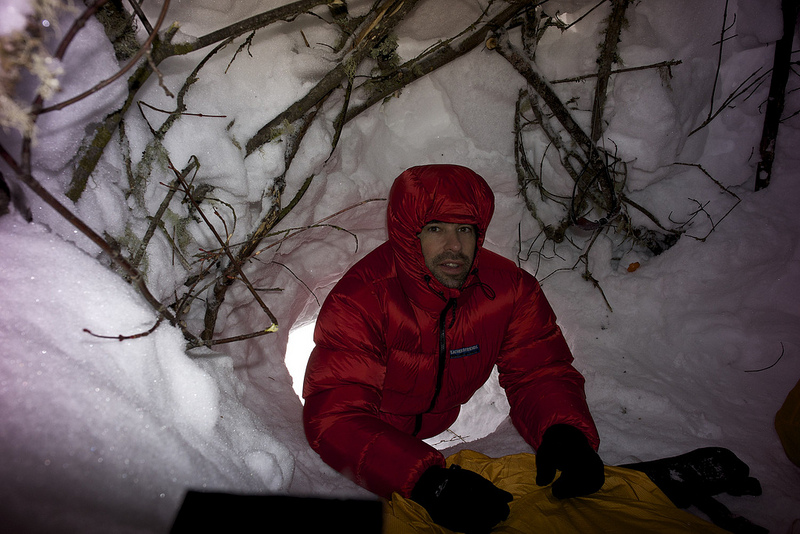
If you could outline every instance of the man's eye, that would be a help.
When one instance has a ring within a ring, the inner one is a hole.
[[[471,233],[473,232],[473,228],[470,226],[464,226],[459,228],[459,231],[465,233]]]

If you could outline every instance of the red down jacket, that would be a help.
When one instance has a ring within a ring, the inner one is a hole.
[[[376,494],[388,498],[395,491],[407,497],[421,474],[432,465],[445,465],[442,454],[421,440],[446,430],[456,419],[460,408],[487,379],[497,364],[501,383],[509,398],[511,419],[524,439],[536,449],[545,430],[554,423],[568,423],[582,430],[596,449],[599,439],[585,399],[582,376],[571,365],[572,357],[550,306],[535,279],[512,262],[481,247],[494,209],[494,195],[484,180],[468,168],[452,165],[432,165],[412,168],[402,173],[393,184],[388,201],[388,240],[352,267],[329,294],[319,315],[314,336],[315,346],[307,367],[304,386],[304,426],[309,443],[327,464]],[[473,268],[461,289],[448,289],[432,277],[424,262],[418,235],[426,223],[436,221],[475,225],[479,232]]]

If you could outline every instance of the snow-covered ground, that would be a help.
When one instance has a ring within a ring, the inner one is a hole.
[[[800,517],[800,469],[787,460],[772,424],[775,413],[800,376],[800,231],[795,210],[800,201],[800,123],[795,116],[781,124],[772,184],[764,191],[752,192],[768,82],[737,100],[705,128],[688,136],[709,114],[724,1],[652,0],[631,4],[619,51],[625,67],[681,59],[665,79],[654,69],[614,75],[608,96],[605,139],[628,166],[628,195],[663,220],[686,221],[701,203],[717,227],[702,212],[675,246],[656,258],[631,250],[622,256],[603,235],[592,246],[590,268],[608,301],[572,267],[582,251],[566,246],[532,255],[522,266],[538,274],[587,381],[587,395],[601,433],[601,455],[608,465],[673,455],[704,446],[726,446],[747,462],[765,490],[761,497],[721,497],[730,508],[775,533],[787,533]],[[148,336],[120,341],[90,336],[134,334],[151,328],[156,314],[86,239],[29,192],[34,222],[28,225],[15,211],[0,220],[0,516],[6,532],[167,532],[187,488],[349,497],[369,495],[325,466],[305,443],[296,388],[309,350],[309,329],[327,292],[346,269],[385,238],[384,202],[363,203],[330,220],[330,226],[309,229],[265,252],[246,271],[256,287],[282,289],[261,293],[281,324],[277,333],[211,349],[187,351],[180,331],[163,324]],[[335,109],[310,129],[287,177],[287,200],[310,172],[317,175],[308,193],[280,228],[302,227],[366,200],[385,197],[393,179],[406,167],[423,163],[449,162],[467,165],[483,175],[496,191],[497,207],[486,246],[513,259],[530,247],[539,230],[518,195],[513,152],[514,105],[524,81],[498,54],[483,47],[422,79],[350,123],[328,161]],[[163,144],[179,169],[195,154],[201,165],[195,182],[213,185],[221,215],[236,211],[235,237],[244,237],[258,217],[262,191],[283,169],[282,147],[268,145],[246,158],[237,146],[308,90],[330,67],[334,29],[308,16],[261,31],[225,72],[242,38],[212,58],[187,96],[188,111],[225,118],[185,116],[168,132]],[[64,110],[42,116],[33,153],[34,174],[98,232],[142,237],[147,225],[137,201],[154,213],[166,191],[151,184],[172,179],[167,171],[156,166],[150,186],[139,200],[125,195],[128,186],[121,144],[112,142],[76,206],[63,197],[85,128],[108,113],[125,92],[121,83]],[[771,69],[773,44],[780,35],[779,1],[737,0],[728,5],[729,25],[715,107],[757,69]],[[451,430],[431,441],[448,453],[466,447],[494,456],[530,450],[509,423],[504,395],[494,378],[473,398]],[[593,72],[606,4],[563,33],[550,29],[537,50],[537,67],[550,80]],[[398,30],[399,53],[406,59],[475,21],[483,1],[423,1]],[[119,68],[101,27],[92,19],[71,46],[64,60],[63,91],[53,102],[81,92]],[[167,21],[180,20],[182,36],[198,36],[284,2],[173,0]],[[158,233],[148,248],[147,281],[153,293],[165,299],[181,287],[183,275],[164,236]],[[217,335],[238,335],[263,328],[268,319],[243,289],[233,288],[223,308]],[[127,148],[135,167],[152,135],[137,108],[126,116]],[[164,82],[174,94],[208,50],[162,63]],[[564,101],[579,95],[577,118],[587,120],[592,81],[554,86]],[[545,8],[570,23],[594,7],[594,0],[550,1]],[[175,103],[152,79],[137,98],[167,110]],[[9,14],[27,10],[24,0],[0,0],[1,31],[15,27]],[[17,156],[18,137],[4,130],[0,143]],[[200,225],[188,227],[194,238],[210,247],[209,232]],[[528,137],[531,160],[542,158],[544,144]],[[800,110],[798,92],[789,93],[785,116]],[[146,116],[156,128],[165,116],[145,107]],[[365,10],[372,2],[352,1],[351,11]],[[161,5],[144,5],[153,20]]]

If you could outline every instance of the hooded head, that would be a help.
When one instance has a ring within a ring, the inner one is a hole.
[[[432,274],[425,264],[419,237],[423,227],[432,222],[463,224],[473,225],[476,230],[476,248],[472,271],[476,268],[487,228],[494,210],[494,196],[492,190],[481,176],[466,167],[455,165],[442,164],[413,167],[403,172],[395,181],[390,191],[387,214],[389,239],[400,271],[414,282],[434,287],[439,293],[446,293],[447,288],[437,281],[431,281]]]

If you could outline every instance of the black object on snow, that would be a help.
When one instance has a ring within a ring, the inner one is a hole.
[[[193,491],[189,490],[173,524],[170,534],[225,532],[240,534],[251,533],[267,533],[318,534],[324,532],[346,532],[350,534],[380,534],[382,530],[382,503],[378,500],[350,500],[278,495],[248,495]]]
[[[719,447],[709,447],[697,449],[679,456],[618,466],[644,472],[656,484],[678,508],[687,508],[692,505],[708,516],[713,523],[722,528],[736,534],[763,534],[769,531],[732,512],[713,496],[725,493],[736,496],[751,495],[761,495],[762,491],[759,481],[749,475],[750,471],[749,466],[728,449]]]

